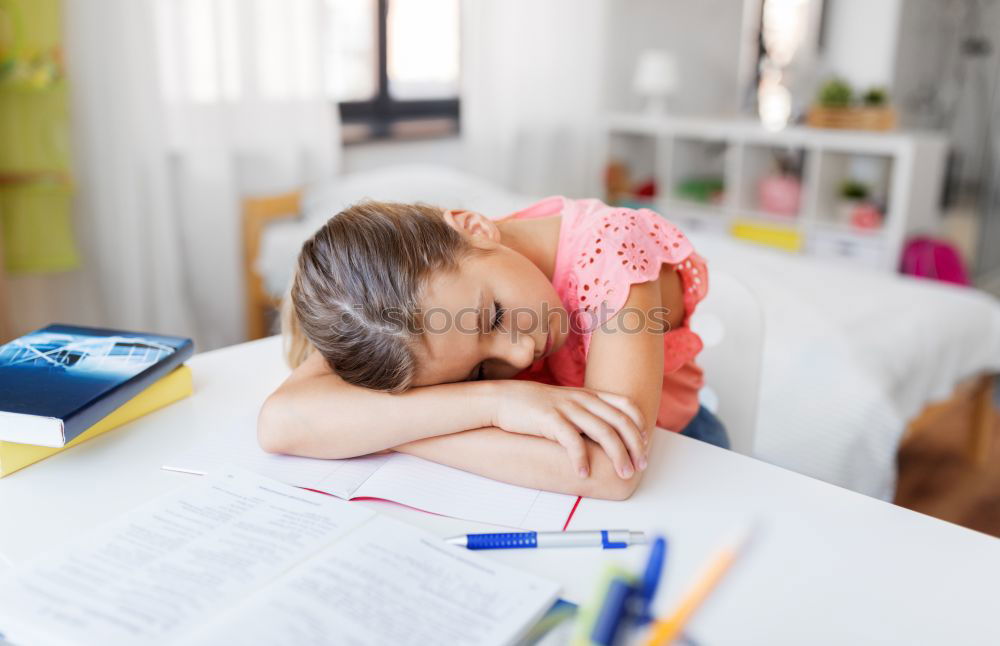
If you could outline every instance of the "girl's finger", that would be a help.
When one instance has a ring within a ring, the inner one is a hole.
[[[644,416],[639,407],[628,398],[619,394],[601,391],[591,391],[598,397],[605,402],[615,407],[630,417],[640,431],[644,433],[646,429]]]
[[[575,403],[566,406],[563,410],[565,417],[582,432],[600,445],[611,460],[619,476],[624,479],[630,478],[635,472],[635,468],[621,438],[611,425],[585,408]]]
[[[640,430],[629,416],[616,407],[611,405],[595,396],[589,396],[581,399],[580,404],[592,413],[602,418],[616,430],[626,446],[631,457],[632,463],[640,470],[644,470],[647,464],[645,454],[645,443]]]
[[[590,475],[589,460],[585,441],[575,427],[561,415],[557,415],[558,419],[553,421],[552,437],[565,449],[573,470],[579,477],[586,478]]]

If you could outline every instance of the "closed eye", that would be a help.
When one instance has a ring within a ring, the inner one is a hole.
[[[502,307],[498,301],[494,300],[493,304],[495,309],[495,313],[491,322],[490,331],[492,331],[499,327],[502,321],[503,316],[506,310]]]
[[[497,300],[493,300],[494,313],[489,324],[489,332],[492,332],[499,328],[506,311]],[[486,362],[480,362],[467,377],[467,381],[479,381],[485,379],[484,368]]]
[[[485,362],[480,362],[472,371],[466,381],[480,381],[484,379],[484,368]]]

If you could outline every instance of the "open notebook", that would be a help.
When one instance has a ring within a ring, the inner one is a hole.
[[[578,501],[577,497],[511,485],[411,456],[397,453],[341,460],[325,460],[268,454],[258,447],[252,423],[235,423],[217,431],[192,449],[170,459],[164,464],[163,469],[199,474],[213,473],[225,464],[230,463],[285,483],[326,493],[345,499],[373,498],[387,500],[439,515],[505,526],[544,531],[557,531],[565,528]]]
[[[134,646],[172,644],[507,644],[523,634],[553,603],[558,585],[442,542],[439,537],[357,506],[228,467],[215,475],[150,502],[79,538],[55,553],[45,555],[0,580],[0,639],[20,644],[100,644],[104,646]]]

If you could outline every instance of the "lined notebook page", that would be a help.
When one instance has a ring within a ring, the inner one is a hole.
[[[164,469],[204,475],[217,472],[224,464],[232,464],[267,477],[292,485],[316,490],[349,500],[358,488],[389,459],[388,455],[369,456],[347,460],[321,460],[265,453],[258,445],[254,423],[246,421],[217,430],[191,449],[171,458],[163,465]]]
[[[511,485],[404,454],[393,454],[390,459],[354,492],[357,497],[366,496],[387,499],[413,507],[459,518],[514,527],[547,531],[562,530],[577,497]]]
[[[300,646],[306,644],[391,644],[400,646],[433,644],[466,645],[497,645],[514,643],[527,627],[533,625],[555,598],[558,585],[443,543],[439,537],[379,515],[306,562],[226,615],[196,639],[195,644],[268,644],[272,646]]]
[[[404,454],[369,456],[344,460],[325,460],[268,454],[258,447],[253,423],[244,422],[217,431],[193,448],[165,462],[163,469],[200,474],[216,473],[224,464],[231,464],[288,484],[324,492],[346,499],[361,497],[381,498],[440,515],[512,527],[548,531],[562,530],[576,501],[576,497],[510,485]]]

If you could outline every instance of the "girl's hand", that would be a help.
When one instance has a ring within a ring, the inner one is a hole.
[[[501,390],[493,400],[496,404],[492,418],[493,425],[509,432],[544,437],[563,445],[575,471],[584,479],[590,472],[584,435],[600,445],[610,458],[619,476],[627,480],[639,469],[645,469],[647,438],[641,412],[628,398],[612,393],[583,389],[545,385],[533,382],[511,380],[494,382]]]

